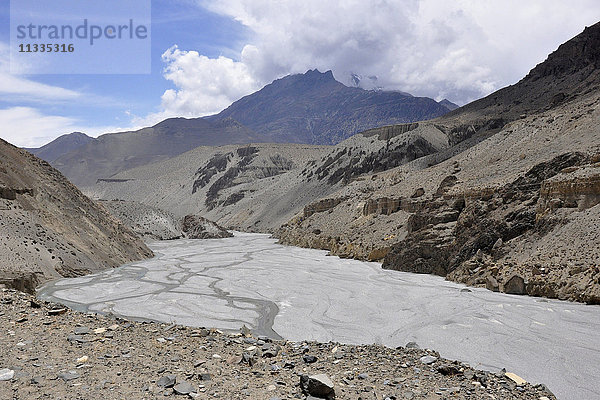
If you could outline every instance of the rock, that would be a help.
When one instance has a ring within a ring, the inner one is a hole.
[[[443,364],[439,366],[438,366],[436,370],[443,375],[447,376],[450,375],[456,375],[461,374],[461,373],[458,367],[454,365],[448,364]]]
[[[301,375],[300,380],[300,385],[302,390],[304,394],[324,399],[335,399],[335,392],[333,383],[327,375],[323,374],[309,376],[307,375]]]
[[[363,380],[367,379],[370,376],[366,373],[362,373],[357,376],[358,379]]]
[[[494,244],[492,248],[492,253],[496,254],[502,247],[503,246],[503,242],[502,238],[498,238]]]
[[[508,378],[514,382],[519,386],[525,385],[527,382],[522,378],[515,374],[510,372],[506,372],[504,375]]]
[[[414,193],[411,196],[411,198],[417,198],[422,196],[426,193],[425,192],[424,188],[421,187],[421,188],[416,189]]]
[[[495,278],[493,276],[489,275],[486,278],[486,288],[491,291],[498,292],[499,290],[499,284]]]
[[[241,334],[245,337],[250,337],[252,334],[251,330],[244,324],[240,329]]]
[[[265,344],[262,348],[262,356],[270,358],[275,357],[279,354],[280,348],[280,346],[273,344],[268,343],[270,344]]]
[[[73,371],[69,371],[69,372],[62,373],[58,375],[58,378],[62,379],[65,381],[69,381],[74,380],[79,378],[80,376],[77,372]]]
[[[74,334],[77,335],[85,335],[90,333],[91,332],[89,328],[85,327],[76,327],[74,330]]]
[[[413,399],[415,395],[414,394],[412,391],[405,391],[403,394],[403,398],[407,400],[409,400]]]
[[[420,361],[424,364],[428,365],[434,363],[439,358],[429,355],[428,355],[420,358]]]
[[[15,374],[15,371],[10,369],[0,369],[0,381],[7,381],[12,380]]]
[[[58,308],[54,309],[48,310],[48,315],[53,316],[55,316],[63,314],[67,312],[68,311],[67,308]]]
[[[156,382],[157,386],[165,388],[173,387],[175,385],[176,381],[176,376],[174,375],[169,374],[162,377]]]
[[[197,392],[197,390],[194,386],[187,382],[184,381],[179,383],[173,387],[174,392],[178,394],[185,395]]]
[[[405,347],[409,349],[418,349],[420,348],[418,344],[415,342],[408,342]]]
[[[76,335],[73,334],[69,335],[68,334],[67,340],[72,343],[85,343],[89,341],[80,335]]]
[[[193,215],[188,215],[184,217],[182,224],[182,229],[188,239],[203,239],[224,238],[233,237],[233,234],[229,232],[224,228],[211,221],[199,216]]]
[[[202,381],[210,381],[211,379],[211,375],[208,373],[203,373],[199,375],[199,379]]]
[[[317,361],[317,357],[313,355],[304,355],[303,357],[303,361],[308,364],[313,363],[315,363]]]
[[[87,362],[88,362],[89,358],[88,356],[83,356],[79,358],[76,361],[76,362],[78,365],[83,364]]]
[[[521,276],[517,275],[513,275],[504,285],[504,292],[508,294],[513,294],[522,295],[526,294],[526,285],[524,280]]]

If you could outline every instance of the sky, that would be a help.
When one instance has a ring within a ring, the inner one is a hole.
[[[445,98],[462,105],[516,82],[561,44],[600,20],[600,1],[594,0],[364,0],[152,0],[151,49],[151,74],[10,74],[10,9],[8,0],[0,0],[0,137],[18,146],[38,147],[65,133],[80,131],[92,136],[150,126],[170,117],[198,117],[217,113],[238,99],[285,75],[305,72],[309,69],[332,70],[337,81],[351,86],[353,74],[361,78],[360,86],[367,89],[399,90],[440,100]]]

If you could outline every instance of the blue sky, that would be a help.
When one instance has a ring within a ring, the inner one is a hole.
[[[463,104],[517,81],[559,45],[600,19],[600,3],[595,0],[560,1],[556,0],[505,1],[381,0],[286,1],[254,0],[152,0],[152,73],[148,75],[12,75],[8,72],[9,24],[9,1],[1,0],[0,8],[0,137],[20,146],[39,146],[64,133],[80,130],[92,135],[147,126],[171,116],[195,117],[215,113],[241,97],[286,74],[304,72],[308,69],[332,70],[339,81],[349,85],[351,73],[377,77],[377,81],[363,80],[366,90],[375,86],[440,99],[445,98]]]

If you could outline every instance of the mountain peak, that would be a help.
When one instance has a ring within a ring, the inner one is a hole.
[[[335,79],[331,70],[328,70],[324,72],[321,72],[316,68],[312,70],[309,69],[306,73],[302,74],[307,77],[315,77],[322,78],[330,80],[335,80]]]
[[[558,49],[549,55],[545,61],[538,65],[525,77],[534,80],[547,76],[561,77],[566,75],[570,75],[583,70],[589,69],[591,70],[600,68],[600,21],[590,27],[586,27],[583,32],[558,47]]]

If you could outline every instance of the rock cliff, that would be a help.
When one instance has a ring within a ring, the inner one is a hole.
[[[76,276],[120,265],[134,260],[151,257],[152,253],[137,236],[111,215],[82,194],[78,189],[47,163],[26,152],[0,140],[0,284],[32,293],[37,285],[52,278]]]

